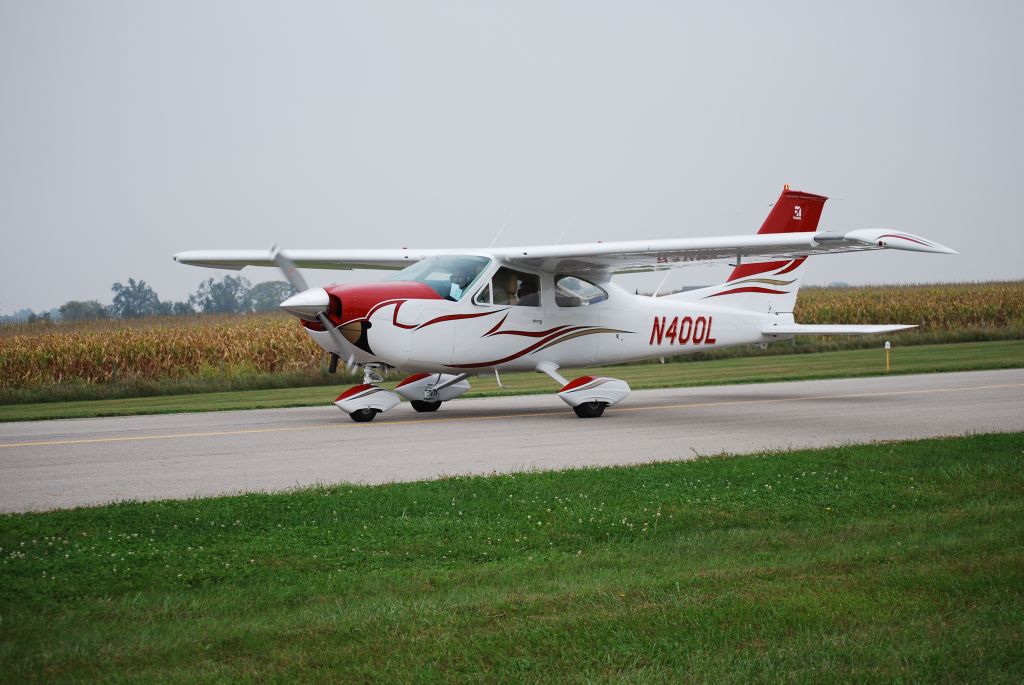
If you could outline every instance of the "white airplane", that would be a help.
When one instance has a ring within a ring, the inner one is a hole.
[[[626,382],[615,378],[583,376],[569,381],[558,369],[652,359],[738,345],[763,344],[800,335],[874,334],[912,328],[907,325],[801,325],[794,322],[793,310],[807,256],[884,248],[955,255],[956,251],[913,234],[889,229],[863,229],[841,232],[816,231],[826,197],[790,190],[787,185],[756,235],[478,249],[288,250],[189,251],[174,255],[179,263],[235,270],[248,266],[278,266],[298,292],[280,305],[298,318],[314,341],[331,355],[332,373],[341,359],[364,368],[364,382],[343,392],[334,403],[358,422],[369,421],[407,399],[417,412],[431,412],[469,390],[468,377],[487,372],[534,370],[548,375],[559,387],[558,395],[582,418],[597,417],[631,392]],[[690,263],[728,259],[735,267],[725,284],[658,297],[632,294],[611,282],[614,274],[662,270]],[[308,288],[297,268],[396,270],[379,282]],[[379,386],[381,371],[392,367],[409,374],[393,392]]]

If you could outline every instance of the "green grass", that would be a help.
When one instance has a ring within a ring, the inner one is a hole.
[[[702,385],[878,375],[884,373],[884,350],[872,349],[801,354],[684,361],[666,364],[636,364],[561,371],[568,378],[580,375],[608,375],[626,380],[635,389],[696,386]],[[0,421],[12,421],[86,417],[324,405],[331,402],[343,386],[323,387],[256,390],[119,399],[8,405],[0,407]],[[916,373],[1024,367],[1024,339],[939,345],[924,345],[893,349],[892,373]],[[555,392],[557,388],[547,376],[535,373],[514,373],[501,376],[506,389],[497,388],[492,376],[485,375],[473,381],[474,389],[467,397]],[[392,387],[400,379],[396,375],[387,386]]]
[[[137,503],[0,518],[0,679],[9,682],[129,681],[306,682],[433,681],[468,682],[1019,682],[1024,662],[1024,436],[1018,433],[600,469],[456,479],[373,487],[345,486],[202,500]]]

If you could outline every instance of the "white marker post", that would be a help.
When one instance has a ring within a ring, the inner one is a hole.
[[[890,341],[885,341],[884,347],[885,351],[885,369],[886,373],[890,373],[890,357],[891,345]]]

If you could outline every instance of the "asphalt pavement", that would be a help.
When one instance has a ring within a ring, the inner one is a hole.
[[[454,400],[434,414],[416,414],[406,402],[371,423],[357,424],[329,403],[333,396],[326,387],[324,407],[8,423],[0,424],[0,511],[15,512],[100,504],[113,501],[182,498],[343,482],[378,483],[478,474],[689,459],[697,456],[1002,431],[1024,431],[1024,369],[637,391],[597,419],[580,419],[554,395]]]

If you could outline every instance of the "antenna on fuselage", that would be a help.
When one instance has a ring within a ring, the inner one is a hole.
[[[652,295],[652,297],[658,297],[658,293],[659,293],[661,289],[665,284],[672,272],[672,268],[667,268],[665,276],[663,277],[661,281]]]

